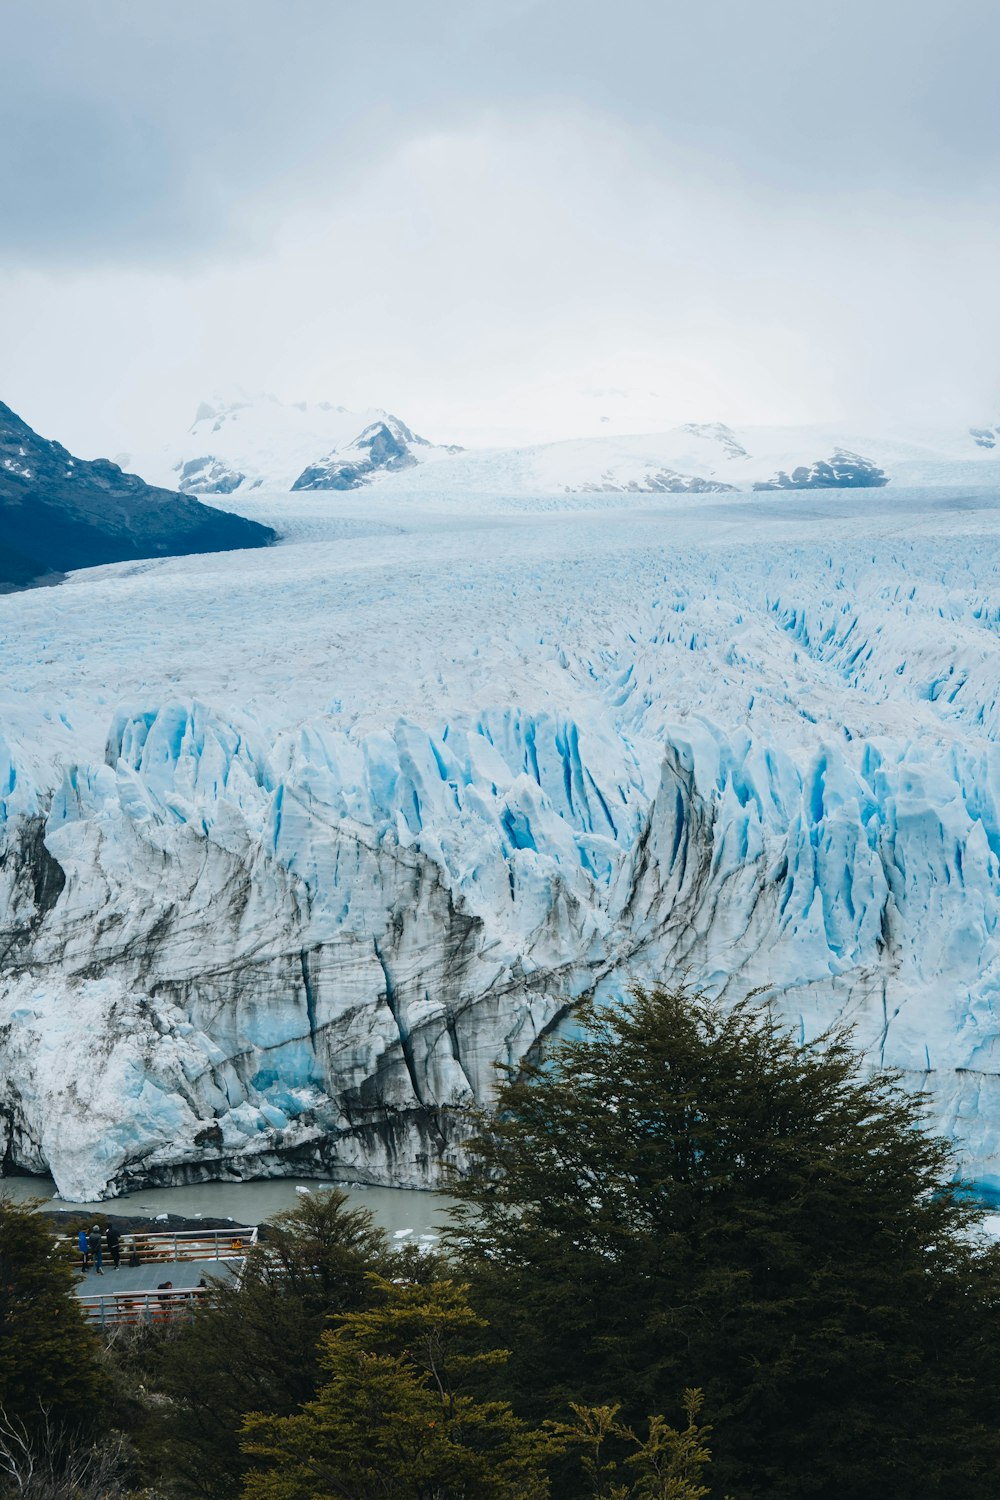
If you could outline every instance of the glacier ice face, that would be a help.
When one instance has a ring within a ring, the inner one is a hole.
[[[584,993],[613,999],[631,983],[677,973],[726,996],[760,985],[803,1036],[848,1019],[867,1053],[931,1092],[931,1122],[954,1136],[968,1172],[1000,1189],[1000,1058],[998,1051],[1000,800],[997,496],[926,494],[659,498],[647,509],[454,508],[438,494],[398,512],[389,498],[263,494],[254,502],[289,538],[272,552],[125,565],[77,574],[61,589],[6,599],[0,767],[0,1153],[7,1167],[50,1168],[64,1197],[88,1198],[144,1183],[299,1172],[429,1186],[462,1157],[470,1103],[489,1100],[496,1063],[513,1064],[542,1043]]]
[[[63,1196],[88,1197],[117,1181],[177,1179],[193,1164],[239,1174],[314,1167],[411,1185],[431,1184],[460,1145],[465,1107],[488,1096],[495,1062],[515,1063],[587,984],[605,926],[588,900],[592,868],[609,872],[617,849],[595,784],[584,785],[576,726],[502,714],[434,735],[406,720],[354,742],[318,723],[286,736],[266,758],[240,733],[200,705],[170,704],[156,712],[115,719],[103,767],[67,772],[51,799],[43,846],[64,880],[54,910],[24,944],[18,966],[27,972],[5,992],[2,1027],[8,1132],[22,1165],[50,1164]],[[68,1083],[73,1057],[86,1054],[87,1081]],[[26,858],[18,865],[30,882],[36,865]],[[553,881],[552,864],[566,866],[566,879]],[[618,780],[628,785],[627,754]]]

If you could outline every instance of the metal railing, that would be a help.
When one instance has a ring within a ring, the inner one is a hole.
[[[138,1291],[79,1296],[78,1300],[89,1322],[103,1329],[112,1326],[167,1322],[192,1315],[196,1301],[210,1289],[204,1286],[184,1289],[165,1289],[142,1292]]]
[[[248,1249],[257,1244],[258,1230],[255,1226],[237,1230],[215,1230],[122,1234],[119,1241],[120,1257],[124,1265],[132,1265],[200,1260],[227,1260],[244,1258]],[[80,1255],[78,1241],[71,1235],[59,1235],[56,1242],[71,1260]],[[102,1235],[103,1256],[106,1261],[110,1258],[105,1239]]]
[[[174,1263],[213,1261],[226,1264],[234,1273],[237,1284],[241,1281],[247,1253],[258,1242],[258,1230],[256,1226],[237,1231],[229,1230],[188,1231],[121,1235],[119,1244],[122,1267],[156,1264],[167,1266]],[[164,1322],[192,1315],[197,1300],[211,1288],[203,1285],[189,1288],[159,1287],[155,1289],[77,1293],[78,1300],[88,1320],[102,1329],[114,1326]],[[75,1260],[80,1254],[78,1243],[72,1236],[58,1236],[57,1244]]]

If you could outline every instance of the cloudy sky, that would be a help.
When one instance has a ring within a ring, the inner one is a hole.
[[[87,456],[165,441],[189,423],[199,400],[238,391],[392,409],[432,439],[474,442],[655,429],[685,420],[914,422],[983,420],[1000,412],[1000,9],[990,0],[683,0],[84,0],[3,0],[0,60],[0,397],[42,431]]]

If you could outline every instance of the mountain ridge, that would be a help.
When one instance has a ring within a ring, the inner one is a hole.
[[[283,402],[268,394],[230,401],[200,402],[193,424],[181,438],[144,455],[123,455],[158,483],[174,484],[185,494],[228,494],[267,486],[287,491],[302,489],[356,490],[377,477],[460,451],[453,446],[434,445],[393,414],[379,407],[357,412],[329,403]]]
[[[77,568],[157,556],[171,556],[266,545],[276,539],[274,529],[154,486],[107,459],[85,460],[76,457],[56,441],[42,438],[6,404],[0,402],[0,591],[7,592],[41,583],[58,582],[65,573]]]
[[[392,477],[392,484],[483,493],[587,494],[592,492],[675,493],[883,487],[887,484],[919,486],[959,483],[1000,483],[1000,426],[995,447],[987,442],[995,429],[974,427],[908,432],[867,433],[837,423],[811,427],[765,427],[733,426],[717,423],[687,423],[659,432],[569,439],[520,447],[475,450],[425,464],[418,474]]]
[[[884,485],[1000,482],[1000,424],[869,431],[841,423],[791,427],[731,425],[721,422],[690,422],[654,432],[607,434],[525,445],[470,449],[430,443],[394,414],[378,407],[356,412],[328,403],[283,403],[271,395],[229,402],[202,402],[187,434],[135,463],[152,481],[172,483],[188,494],[229,494],[263,488],[286,492],[301,490],[355,490],[373,483],[401,488],[538,493],[724,493],[732,491],[850,488],[876,488]]]

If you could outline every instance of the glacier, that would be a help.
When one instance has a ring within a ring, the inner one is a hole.
[[[987,1192],[1000,1192],[1000,490],[990,486],[802,493],[529,495],[504,492],[502,470],[491,495],[386,483],[364,493],[252,491],[237,508],[282,533],[275,549],[89,568],[56,588],[4,598],[0,706],[0,1142],[3,1170],[51,1171],[65,1199],[108,1197],[140,1185],[293,1173],[426,1188],[462,1162],[471,1104],[489,1102],[497,1069],[544,1048],[586,994],[611,1003],[634,983],[675,976],[727,998],[759,986],[803,1038],[847,1021],[868,1057],[928,1092],[929,1123],[954,1138],[959,1166]]]

